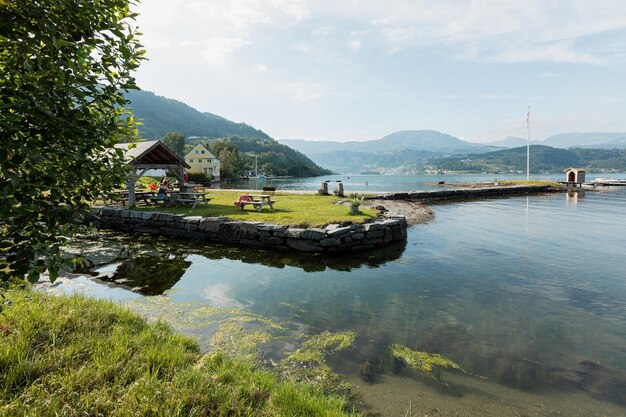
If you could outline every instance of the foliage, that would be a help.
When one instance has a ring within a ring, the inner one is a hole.
[[[582,162],[582,167],[595,171],[606,171],[610,170],[622,172],[626,171],[626,149],[599,149],[577,148],[572,148],[568,150],[578,156]]]
[[[140,132],[144,138],[158,138],[170,131],[178,131],[187,137],[219,138],[231,135],[240,135],[257,137],[267,139],[269,135],[244,123],[236,123],[219,116],[209,113],[203,113],[181,102],[163,97],[147,91],[131,91],[126,94],[127,99],[131,102],[132,112],[136,118],[142,121]]]
[[[356,193],[353,193],[349,195],[349,200],[350,206],[355,207],[359,207],[362,203],[362,199],[360,195]]]
[[[445,384],[440,376],[440,370],[443,368],[450,368],[465,372],[453,361],[438,354],[434,354],[412,350],[405,346],[398,344],[394,344],[390,346],[390,351],[392,356],[400,360],[409,368],[416,371],[427,373],[437,381]]]
[[[180,157],[184,158],[185,154],[185,136],[180,132],[168,132],[163,136],[162,141],[173,151]]]
[[[531,145],[530,150],[530,172],[561,172],[570,167],[579,167],[597,171],[608,170],[622,171],[626,170],[626,150],[614,149],[610,150],[602,149],[573,148],[568,150],[540,145]],[[460,171],[486,171],[490,172],[499,171],[526,171],[526,147],[513,148],[489,153],[430,159],[427,163],[438,169]]]
[[[207,173],[199,173],[189,172],[188,174],[187,172],[189,182],[193,182],[204,185],[210,185],[214,178],[213,174]]]
[[[241,166],[239,149],[235,145],[221,140],[212,142],[209,146],[210,152],[220,160],[220,179],[230,179],[239,177],[239,171],[241,170]]]
[[[256,369],[252,365],[229,359],[220,354],[202,355],[193,339],[174,334],[167,325],[160,323],[148,324],[138,316],[110,302],[90,300],[79,297],[54,296],[28,291],[10,291],[13,303],[0,317],[0,376],[0,415],[65,416],[103,415],[120,416],[150,415],[155,416],[338,416],[351,415],[344,397],[323,395],[320,390],[312,386],[279,379],[275,373]]]
[[[233,161],[233,165],[238,169],[237,174],[241,171],[253,171],[255,164],[255,154],[257,161],[257,167],[263,169],[266,174],[271,173],[277,176],[287,176],[304,177],[324,175],[330,174],[331,172],[318,166],[306,156],[301,153],[281,144],[270,138],[264,139],[260,138],[248,137],[231,136],[219,140],[210,142],[208,146],[215,155],[219,157],[215,152],[229,146],[235,147],[238,151],[237,160]],[[223,165],[223,160],[220,159]]]
[[[142,59],[143,52],[131,22],[137,15],[130,10],[129,0],[104,0],[96,2],[45,0],[4,0],[0,5],[0,194],[2,201],[0,208],[0,280],[6,280],[11,276],[36,280],[41,272],[48,269],[53,280],[64,263],[59,252],[59,246],[88,209],[86,201],[122,182],[125,175],[122,150],[110,151],[115,143],[131,141],[135,134],[133,117],[123,119],[125,100],[121,91],[136,88],[132,74]]]
[[[277,224],[294,225],[302,227],[317,227],[333,223],[339,223],[347,221],[356,222],[363,222],[370,218],[375,218],[379,212],[373,209],[362,209],[358,215],[351,215],[346,212],[346,207],[335,203],[338,199],[333,196],[325,196],[309,194],[289,194],[277,192],[273,197],[277,202],[272,210],[265,206],[260,213],[251,207],[243,210],[233,204],[242,193],[233,191],[209,190],[208,197],[212,198],[208,206],[199,203],[193,210],[188,207],[142,207],[141,210],[155,210],[164,212],[199,215],[209,217],[225,217],[235,220],[248,220],[269,222]]]

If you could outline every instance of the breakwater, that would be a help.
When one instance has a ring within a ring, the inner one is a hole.
[[[412,200],[426,203],[431,202],[456,201],[513,196],[539,194],[557,191],[554,187],[545,185],[539,186],[511,186],[501,187],[497,186],[466,189],[437,190],[431,191],[407,192],[389,193],[372,196],[372,195],[364,197],[364,199],[375,200]]]
[[[176,238],[198,240],[247,246],[311,252],[333,253],[366,250],[405,240],[407,235],[407,223],[404,217],[395,217],[362,224],[331,224],[321,228],[300,228],[253,221],[234,221],[219,217],[207,217],[157,212],[139,211],[107,207],[99,207],[92,210],[94,217],[90,219],[97,228],[129,233],[156,235]]]

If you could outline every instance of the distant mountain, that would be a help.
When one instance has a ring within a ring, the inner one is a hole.
[[[179,101],[156,95],[147,91],[130,91],[125,95],[131,102],[130,106],[134,116],[144,124],[139,129],[142,136],[147,139],[161,138],[166,133],[172,131],[182,132],[186,137],[195,136],[210,138],[216,138],[229,136],[252,137],[266,139],[270,138],[267,134],[244,123],[236,123],[217,115],[210,113],[203,113]]]
[[[397,131],[378,140],[338,142],[334,141],[310,141],[294,139],[284,139],[280,142],[305,154],[318,164],[325,167],[341,173],[357,173],[366,170],[383,171],[405,165],[412,166],[421,166],[424,160],[437,156],[481,152],[485,152],[494,149],[484,145],[467,142],[447,134],[430,130]]]
[[[513,148],[517,147],[526,146],[528,140],[523,138],[517,137],[509,136],[501,140],[484,143],[484,145],[488,145],[496,147],[509,148]],[[538,143],[533,141],[531,144],[536,144]]]
[[[574,147],[599,148],[620,148],[618,149],[626,148],[626,133],[622,132],[594,132],[584,133],[574,132],[555,135],[548,138],[543,141],[542,144],[549,146],[568,149]]]
[[[587,149],[575,148],[569,150],[541,145],[530,145],[530,166],[531,172],[560,172],[569,167],[578,167],[590,169],[596,172],[607,171],[621,171],[626,170],[626,150]],[[524,172],[526,167],[526,146],[486,153],[432,159],[426,162],[433,168],[442,170],[483,172]]]
[[[361,152],[339,151],[317,154],[312,155],[312,159],[318,164],[331,169],[336,172],[347,174],[365,172],[363,171],[382,172],[401,166],[422,166],[426,160],[442,154],[416,150],[397,150],[386,152]]]
[[[447,153],[469,152],[485,148],[480,144],[467,142],[447,134],[430,130],[411,130],[396,132],[377,140],[340,142],[332,141],[309,141],[298,139],[283,139],[278,141],[310,156],[317,154],[340,151],[361,152],[382,152],[406,150],[414,150]]]

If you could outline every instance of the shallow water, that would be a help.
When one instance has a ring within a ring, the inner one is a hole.
[[[626,246],[626,186],[603,191],[489,200],[433,206],[437,218],[429,224],[410,228],[406,243],[349,258],[293,254],[219,246],[202,246],[160,239],[135,239],[113,234],[78,241],[74,244],[99,264],[99,270],[108,271],[119,288],[135,289],[125,295],[108,295],[118,300],[165,293],[172,302],[239,308],[285,323],[295,324],[304,333],[315,334],[325,330],[353,330],[359,335],[353,348],[332,359],[332,365],[356,384],[366,407],[384,415],[626,415],[626,287],[624,253]],[[394,343],[449,357],[471,374],[448,372],[442,374],[449,387],[401,367],[388,353],[388,346]],[[371,385],[357,379],[358,366],[368,360],[377,373]],[[267,357],[278,356],[278,352],[267,351]]]

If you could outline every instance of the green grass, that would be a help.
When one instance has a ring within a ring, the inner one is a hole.
[[[324,225],[346,221],[358,223],[377,216],[377,211],[372,209],[361,209],[359,214],[350,214],[348,206],[333,203],[340,199],[333,196],[326,196],[307,194],[298,194],[276,193],[272,199],[277,201],[271,210],[267,205],[259,212],[251,206],[247,206],[243,211],[233,204],[244,191],[233,191],[207,190],[208,197],[212,198],[208,207],[199,202],[194,210],[190,206],[166,208],[162,206],[154,207],[139,206],[143,210],[154,210],[180,214],[180,213],[213,217],[226,217],[233,220],[258,221],[289,225],[295,225],[303,227],[318,227]]]
[[[546,180],[498,180],[498,183],[503,186],[523,185],[524,186],[543,186],[562,187],[558,182]]]
[[[0,315],[0,416],[148,416],[340,416],[353,415],[343,397],[326,395],[313,386],[279,379],[274,372],[256,369],[253,365],[234,361],[218,354],[201,354],[194,340],[175,334],[163,323],[148,324],[138,316],[110,302],[86,299],[82,297],[60,297],[24,290],[12,290],[5,294],[12,302]]]

